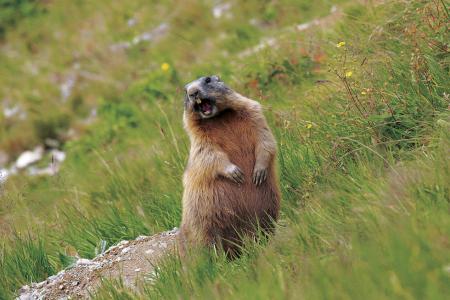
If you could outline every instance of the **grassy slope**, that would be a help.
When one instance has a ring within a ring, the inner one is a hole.
[[[151,53],[169,53],[157,58],[173,65],[169,72],[155,70],[129,85],[121,98],[106,94],[101,104],[99,120],[81,139],[66,145],[70,157],[60,176],[50,179],[16,180],[8,185],[2,208],[16,228],[31,228],[31,236],[14,237],[14,232],[8,231],[1,262],[0,295],[7,297],[14,288],[27,281],[41,279],[64,265],[70,255],[93,256],[102,239],[109,243],[176,226],[180,215],[180,178],[187,153],[187,141],[181,129],[181,93],[172,88],[203,73],[220,73],[230,85],[243,93],[261,101],[267,108],[267,116],[279,141],[279,163],[283,197],[282,218],[277,236],[265,247],[249,244],[248,255],[230,264],[220,256],[206,254],[195,259],[188,271],[182,271],[177,259],[171,259],[161,268],[154,286],[145,291],[146,295],[164,298],[194,297],[253,298],[341,298],[369,296],[373,298],[440,298],[449,293],[449,242],[450,228],[448,210],[450,171],[448,159],[449,134],[448,129],[448,56],[444,43],[448,38],[444,23],[448,16],[440,1],[425,1],[406,4],[390,4],[368,9],[358,5],[347,6],[347,16],[335,28],[306,35],[292,32],[281,34],[278,47],[241,60],[233,52],[235,48],[244,49],[253,42],[238,42],[231,50],[231,59],[214,51],[232,42],[218,38],[192,50],[174,50],[174,41],[167,38]],[[103,287],[98,298],[133,296],[116,285]],[[288,10],[274,10],[279,12],[269,33],[295,20]],[[211,59],[187,64],[186,58],[199,48],[206,50],[200,54]],[[195,42],[203,32],[189,31],[184,34]],[[270,18],[273,13],[267,7],[260,15]],[[183,27],[182,17],[174,17],[173,23]],[[323,15],[321,4],[309,9]],[[141,54],[127,53],[133,59],[140,60]],[[18,217],[23,213],[31,217],[25,222]],[[338,41],[346,41],[345,47],[335,47]]]

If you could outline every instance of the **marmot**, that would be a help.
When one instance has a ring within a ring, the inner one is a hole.
[[[185,244],[222,247],[230,258],[239,255],[243,237],[254,237],[258,227],[266,234],[272,231],[279,214],[280,195],[275,166],[276,142],[267,124],[260,104],[237,93],[223,83],[217,75],[199,78],[185,86],[185,96],[184,125],[190,139],[191,145],[188,163],[183,178],[184,186],[180,252],[183,256]]]

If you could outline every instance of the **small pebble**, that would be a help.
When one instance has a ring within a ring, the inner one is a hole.
[[[118,244],[117,245],[119,248],[120,250],[122,248],[130,242],[125,240],[123,241],[122,241]]]
[[[22,287],[21,288],[19,291],[21,293],[22,293],[29,290],[30,289],[29,285],[26,285]]]
[[[76,264],[79,265],[88,265],[92,263],[92,261],[88,259],[81,258],[77,260]]]
[[[147,236],[141,235],[137,237],[136,240],[136,241],[140,241],[145,239],[149,237]]]

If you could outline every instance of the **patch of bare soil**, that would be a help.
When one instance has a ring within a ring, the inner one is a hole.
[[[152,280],[152,276],[155,266],[162,257],[173,252],[175,249],[176,238],[179,232],[176,228],[174,230],[165,232],[151,236],[141,236],[132,241],[123,241],[91,260],[87,259],[79,259],[74,266],[68,269],[64,270],[42,282],[29,285],[22,287],[19,291],[18,299],[22,300],[41,299],[72,299],[89,298],[101,284],[102,279],[121,279],[126,287],[137,289],[140,282],[148,280]]]

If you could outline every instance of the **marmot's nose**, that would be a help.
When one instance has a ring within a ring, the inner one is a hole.
[[[199,84],[188,84],[190,85],[186,86],[186,92],[190,99],[194,99],[199,96],[200,89],[198,85]]]

